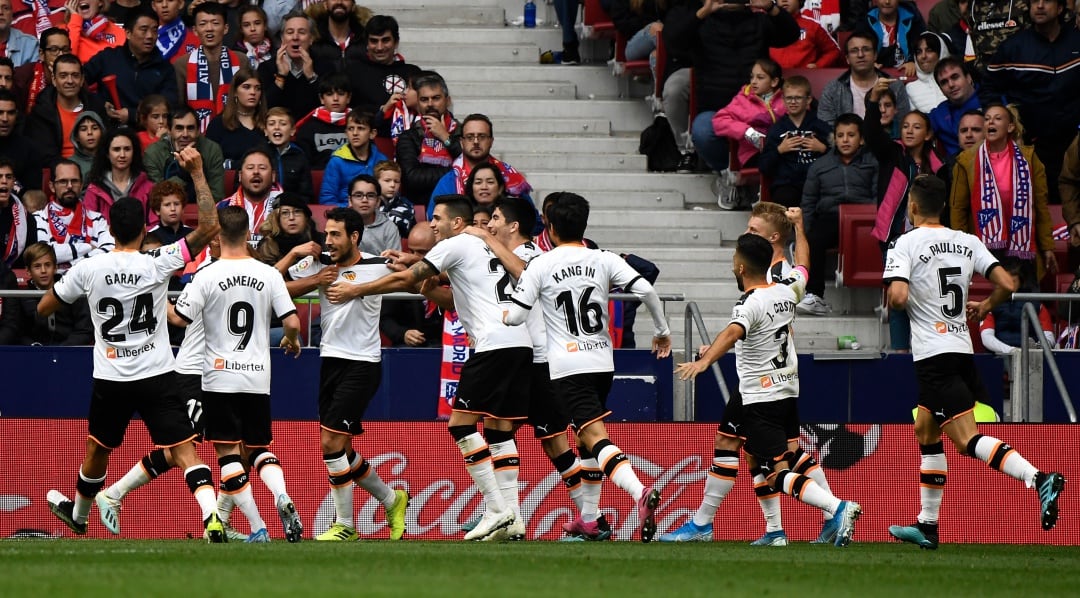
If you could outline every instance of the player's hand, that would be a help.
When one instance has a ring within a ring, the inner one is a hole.
[[[426,337],[421,331],[413,329],[405,331],[404,337],[404,341],[406,345],[415,347],[423,345],[426,341]]]
[[[489,236],[489,232],[486,228],[479,226],[474,225],[470,225],[463,230],[463,232],[482,239],[486,241]]]
[[[700,345],[697,352],[697,355],[700,359],[700,357],[704,356],[711,346],[712,345],[706,344],[702,344],[704,345]]]
[[[319,286],[327,286],[332,284],[337,281],[338,275],[338,265],[332,265],[324,268],[315,276]]]
[[[190,174],[202,171],[203,165],[202,156],[196,148],[193,144],[173,154],[182,168]]]
[[[294,354],[295,358],[299,356],[301,352],[301,346],[298,339],[294,337],[284,336],[280,343],[280,347],[283,348],[286,354]]]
[[[966,308],[966,314],[968,319],[977,322],[981,322],[990,311],[990,307],[988,301],[968,301]]]
[[[360,296],[359,289],[359,285],[355,285],[339,282],[335,282],[326,289],[326,295],[328,300],[333,304],[339,304],[356,298]]]
[[[708,369],[709,365],[704,360],[694,360],[696,361],[678,364],[675,371],[680,380],[688,380],[696,378],[696,376]]]
[[[432,276],[420,282],[417,288],[417,292],[426,296],[439,285],[439,278],[436,276]]]
[[[790,207],[786,209],[786,214],[787,218],[796,229],[803,227],[803,213],[801,207]]]
[[[296,260],[309,256],[317,259],[322,253],[322,247],[319,243],[312,241],[294,247],[290,252]],[[336,269],[336,266],[332,266]]]
[[[1051,275],[1056,275],[1059,269],[1054,251],[1050,250],[1044,251],[1044,264],[1046,272]]]
[[[667,357],[671,354],[671,336],[654,336],[652,340],[652,352],[656,355],[659,360]]]

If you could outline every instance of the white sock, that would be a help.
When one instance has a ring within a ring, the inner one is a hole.
[[[93,496],[87,497],[76,491],[74,499],[73,519],[79,523],[86,523],[92,505],[95,497]],[[99,485],[103,484],[107,476],[107,473],[99,478],[90,478],[84,475],[80,467],[79,476],[80,480],[87,483]]]
[[[185,480],[189,479],[187,474],[200,469],[206,470],[200,473],[208,483],[199,486],[193,491],[193,495],[197,502],[200,508],[202,521],[206,521],[215,511],[218,504],[212,483],[212,479],[209,467],[203,464],[190,467],[184,471]]]
[[[503,498],[497,482],[495,476],[489,447],[481,434],[475,432],[456,442],[465,460],[465,467],[484,497],[488,512],[503,512],[509,507]]]
[[[788,471],[782,479],[781,490],[804,503],[827,511],[831,514],[835,514],[840,504],[841,500],[819,486],[809,478],[801,474]]]
[[[569,484],[567,490],[569,496],[580,514],[583,504],[582,499],[584,491],[584,485],[582,479],[582,469],[581,460],[575,457],[574,463],[569,469],[559,472],[565,484]]]
[[[277,497],[288,494],[282,469],[276,456],[270,452],[263,452],[255,460],[254,466],[261,480],[271,492],[276,502]]]
[[[252,533],[267,527],[260,514],[257,506],[254,500],[250,482],[246,482],[239,490],[231,492],[233,499],[249,522]],[[240,463],[231,462],[221,466],[221,477],[223,481],[237,476],[246,474],[244,466]]]
[[[150,482],[152,478],[148,474],[140,461],[133,466],[124,476],[104,490],[105,496],[113,500],[120,501],[130,492]]]
[[[374,497],[387,508],[392,507],[396,499],[395,491],[384,482],[373,467],[356,452],[350,464],[354,482]]]
[[[519,475],[519,459],[515,441],[511,439],[510,441],[488,444],[493,463],[494,475],[503,498],[506,503],[516,516],[520,516],[520,509],[518,479]]]
[[[1033,488],[1036,475],[1039,471],[1008,444],[989,436],[981,436],[976,444],[975,451],[975,456],[997,470],[1025,483],[1028,488]]]
[[[353,514],[353,481],[350,475],[350,466],[348,458],[344,453],[334,459],[324,459],[329,474],[331,489],[331,494],[335,509],[335,522],[354,529],[355,524],[352,520]]]
[[[762,474],[759,473],[754,475],[753,481],[755,488],[755,492],[766,523],[766,532],[780,531],[783,529],[782,520],[782,511],[780,497],[780,493],[772,490]]]
[[[581,501],[580,513],[583,521],[588,522],[596,521],[599,516],[599,505],[602,489],[603,473],[596,458],[581,459],[582,472]]]
[[[218,492],[216,500],[216,509],[220,520],[225,524],[229,524],[231,519],[231,515],[235,505],[235,502],[232,495],[225,492]]]
[[[921,523],[937,524],[940,508],[947,476],[947,461],[944,453],[937,454],[925,454],[921,456],[920,483],[920,498],[921,510],[917,519]]]
[[[824,490],[831,493],[831,489],[826,477],[822,469],[815,459],[808,453],[800,451],[801,455],[793,470],[808,477]],[[822,511],[824,520],[831,520],[833,516],[829,511]]]
[[[597,456],[605,475],[617,486],[630,494],[634,501],[639,500],[644,493],[645,488],[634,472],[632,467],[620,449],[613,444],[608,444],[599,451]]]
[[[734,485],[738,471],[738,453],[733,451],[721,451],[717,450],[705,481],[704,492],[702,502],[693,518],[694,524],[701,527],[712,523],[719,506]]]

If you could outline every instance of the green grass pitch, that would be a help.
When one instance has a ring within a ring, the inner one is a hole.
[[[671,545],[622,542],[594,543],[527,542],[501,544],[405,541],[365,541],[343,544],[305,542],[294,545],[279,541],[266,545],[209,545],[198,541],[59,540],[8,540],[0,543],[0,596],[315,596],[324,595],[393,596],[755,596],[774,595],[815,596],[1063,596],[1080,594],[1080,549],[1059,546],[943,545],[936,553],[901,544],[854,544],[846,549],[795,543],[785,548],[759,548],[733,543]]]

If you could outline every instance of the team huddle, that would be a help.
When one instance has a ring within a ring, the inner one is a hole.
[[[85,534],[92,505],[110,533],[120,534],[120,504],[126,494],[178,466],[199,506],[207,541],[269,542],[270,535],[253,498],[249,473],[253,467],[272,494],[288,542],[301,541],[304,527],[287,490],[282,464],[271,451],[270,376],[270,322],[280,319],[286,353],[300,353],[299,321],[291,298],[318,290],[322,307],[318,401],[321,446],[335,511],[334,523],[315,540],[356,541],[352,485],[358,485],[383,505],[392,541],[406,534],[407,492],[389,487],[354,446],[366,409],[381,384],[379,318],[383,293],[413,292],[446,309],[456,309],[475,349],[463,368],[447,428],[484,500],[484,516],[465,525],[465,540],[518,540],[526,537],[518,486],[517,429],[528,423],[565,485],[578,514],[562,527],[571,540],[607,540],[613,532],[598,509],[604,476],[634,500],[643,543],[654,539],[662,489],[645,484],[603,426],[614,375],[612,343],[607,329],[609,289],[620,288],[635,295],[652,314],[652,349],[659,359],[671,355],[670,331],[656,290],[617,254],[588,247],[585,236],[590,204],[569,191],[547,196],[540,214],[553,248],[544,253],[529,235],[538,214],[529,200],[512,197],[497,200],[488,228],[472,227],[472,203],[459,194],[438,197],[430,222],[437,244],[423,256],[392,251],[378,257],[360,252],[364,221],[349,208],[327,211],[325,254],[300,260],[283,274],[248,255],[249,216],[242,207],[215,208],[195,149],[179,151],[178,160],[194,181],[199,208],[199,227],[176,243],[142,253],[144,209],[137,200],[121,199],[111,209],[116,251],[77,263],[39,302],[42,315],[84,296],[90,301],[95,331],[94,374],[85,457],[79,472],[74,500],[53,489],[47,497],[51,509],[75,534]],[[799,379],[792,321],[805,289],[809,256],[799,210],[759,202],[736,246],[733,271],[742,292],[727,326],[697,360],[677,365],[682,379],[697,376],[727,352],[735,351],[740,390],[724,410],[699,510],[679,528],[658,538],[672,542],[712,540],[715,512],[735,482],[742,447],[766,523],[765,533],[754,545],[782,546],[788,543],[780,521],[780,492],[822,510],[824,523],[816,542],[848,546],[863,506],[835,496],[815,459],[799,448]],[[885,271],[890,307],[909,312],[919,395],[915,429],[921,453],[921,510],[914,524],[891,526],[892,536],[933,550],[938,545],[937,522],[947,471],[941,434],[948,436],[960,451],[1037,489],[1043,529],[1055,526],[1064,477],[1036,469],[1005,442],[979,434],[971,411],[984,391],[974,369],[966,319],[979,319],[1014,292],[1012,280],[976,237],[940,227],[938,217],[945,204],[944,188],[934,177],[917,177],[910,191],[909,215],[916,228],[898,238],[888,250]],[[120,445],[133,413],[138,410],[157,448],[106,489],[109,453]],[[166,296],[169,276],[194,260],[200,263],[192,282],[172,306]],[[998,285],[987,300],[967,303],[968,282],[977,271]],[[221,471],[218,492],[193,443],[212,442]],[[173,358],[164,321],[188,328],[178,354]],[[250,525],[251,534],[239,533],[230,522],[237,506]],[[785,255],[794,239],[793,264]]]

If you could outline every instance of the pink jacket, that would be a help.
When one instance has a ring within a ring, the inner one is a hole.
[[[711,122],[716,135],[738,141],[738,149],[737,156],[740,164],[744,164],[750,159],[760,151],[744,138],[745,131],[751,127],[764,135],[773,124],[786,113],[782,92],[778,89],[773,95],[768,105],[759,97],[752,93],[748,84],[736,95],[728,105],[715,113]]]
[[[107,222],[110,221],[110,213],[111,207],[117,198],[114,198],[109,189],[97,183],[92,183],[86,188],[82,202],[87,209],[101,213]],[[128,195],[141,201],[147,214],[147,226],[152,226],[158,223],[158,216],[149,209],[148,202],[153,183],[145,173],[140,173],[135,180]]]

